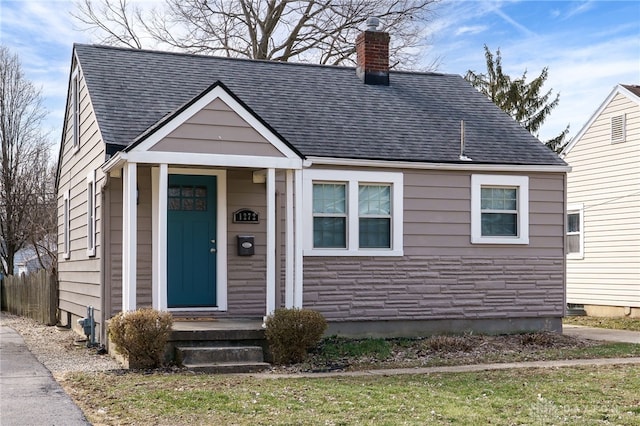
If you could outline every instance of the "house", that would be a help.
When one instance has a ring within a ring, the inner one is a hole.
[[[601,316],[626,316],[640,317],[640,85],[617,85],[561,154],[572,168],[567,184],[568,216],[567,241],[567,303],[583,306],[588,315]]]
[[[568,165],[457,75],[390,71],[388,64],[389,35],[369,28],[357,37],[358,64],[355,68],[247,60],[77,44],[73,50],[68,99],[58,172],[60,309],[62,318],[72,324],[93,305],[101,340],[105,323],[114,313],[150,306],[181,317],[228,318],[262,318],[279,307],[303,307],[320,311],[330,323],[329,333],[352,335],[411,335],[442,331],[513,332],[523,330],[560,329],[565,307],[565,188]]]

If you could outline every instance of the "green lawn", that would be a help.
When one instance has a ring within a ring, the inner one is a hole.
[[[126,424],[191,425],[211,424],[222,425],[268,425],[291,424],[326,425],[367,425],[436,424],[475,425],[486,424],[509,425],[606,425],[640,425],[640,365],[606,367],[543,369],[519,369],[487,372],[434,374],[384,377],[294,378],[284,379],[205,375],[186,373],[74,373],[61,380],[66,390],[81,407],[91,422],[97,425]]]

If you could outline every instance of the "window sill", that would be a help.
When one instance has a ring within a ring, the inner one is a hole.
[[[336,249],[308,249],[303,251],[303,256],[314,257],[391,257],[403,257],[403,250],[358,250]]]
[[[488,237],[476,237],[471,239],[471,244],[483,244],[506,245],[529,245],[529,238],[522,238],[494,237],[496,238]]]

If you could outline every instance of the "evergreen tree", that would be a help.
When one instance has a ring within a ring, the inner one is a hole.
[[[540,128],[551,112],[559,104],[559,94],[552,98],[553,89],[551,89],[544,93],[541,92],[548,76],[548,67],[543,68],[539,76],[527,83],[527,73],[526,69],[520,78],[513,78],[503,72],[500,50],[496,51],[495,57],[486,45],[484,45],[487,69],[486,73],[479,73],[469,70],[465,76],[466,80],[530,132],[537,137]],[[568,133],[569,125],[557,136],[545,142],[545,145],[556,152],[560,152],[565,143],[565,138]]]

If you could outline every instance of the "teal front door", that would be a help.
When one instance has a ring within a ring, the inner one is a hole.
[[[167,230],[167,300],[169,308],[212,307],[216,306],[216,177],[200,175],[169,175]]]

